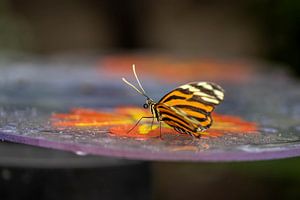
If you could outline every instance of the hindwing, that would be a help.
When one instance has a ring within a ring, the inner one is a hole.
[[[158,105],[164,105],[170,109],[173,109],[175,113],[183,118],[186,122],[190,123],[192,127],[196,126],[195,132],[200,132],[210,127],[212,123],[211,113],[214,109],[216,105],[223,101],[224,97],[224,90],[219,86],[217,84],[205,82],[194,82],[187,84],[183,85],[173,90],[169,93],[164,96],[158,103]]]

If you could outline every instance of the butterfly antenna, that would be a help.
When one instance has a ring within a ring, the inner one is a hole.
[[[132,84],[124,78],[122,78],[123,81],[134,89],[139,93],[142,95],[144,95],[144,93],[143,93],[139,90]]]
[[[143,92],[145,95],[146,93],[141,84],[138,78],[135,68],[135,64],[133,64],[132,67],[134,74],[140,88]]]
[[[139,93],[149,99],[149,98],[146,94],[142,86],[141,85],[136,73],[135,69],[135,65],[131,66],[133,67],[133,71],[139,86],[141,87],[139,88],[143,91],[142,92],[135,86],[124,78],[124,76],[122,79],[124,82],[130,86]]]

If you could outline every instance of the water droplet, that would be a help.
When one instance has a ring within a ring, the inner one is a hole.
[[[87,155],[87,153],[82,151],[76,151],[75,153],[78,155],[83,156]]]
[[[72,135],[64,134],[60,136],[61,138],[70,139],[74,137]]]
[[[261,130],[268,133],[278,133],[278,130],[274,128],[266,127],[264,128],[261,129]]]

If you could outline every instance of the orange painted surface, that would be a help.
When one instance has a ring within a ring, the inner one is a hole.
[[[121,77],[133,74],[132,73],[131,68],[132,64],[136,64],[138,73],[142,77],[146,75],[159,80],[173,83],[175,81],[187,82],[204,80],[217,81],[242,82],[247,81],[253,78],[256,70],[248,63],[244,61],[222,61],[213,59],[187,58],[181,58],[159,55],[152,56],[150,55],[128,55],[124,55],[108,56],[101,59],[99,63],[100,69],[113,76]]]
[[[105,112],[101,110],[78,108],[73,109],[68,113],[61,114],[61,113],[52,114],[52,125],[56,127],[98,127],[103,129],[107,129],[112,136],[137,138],[146,139],[160,136],[159,124],[155,121],[151,130],[151,119],[144,119],[136,128],[129,132],[128,132],[142,116],[151,116],[150,112],[144,109],[136,107],[119,107],[110,112]],[[246,121],[240,117],[228,115],[218,114],[214,113],[213,116],[214,122],[211,128],[204,132],[203,133],[202,137],[206,138],[209,137],[219,137],[228,134],[252,134],[256,133],[257,127],[255,123]],[[180,134],[167,125],[162,122],[162,134]],[[189,135],[181,134],[189,137]]]

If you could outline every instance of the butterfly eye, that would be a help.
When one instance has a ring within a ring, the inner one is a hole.
[[[148,108],[148,104],[144,104],[143,106],[146,110]]]

